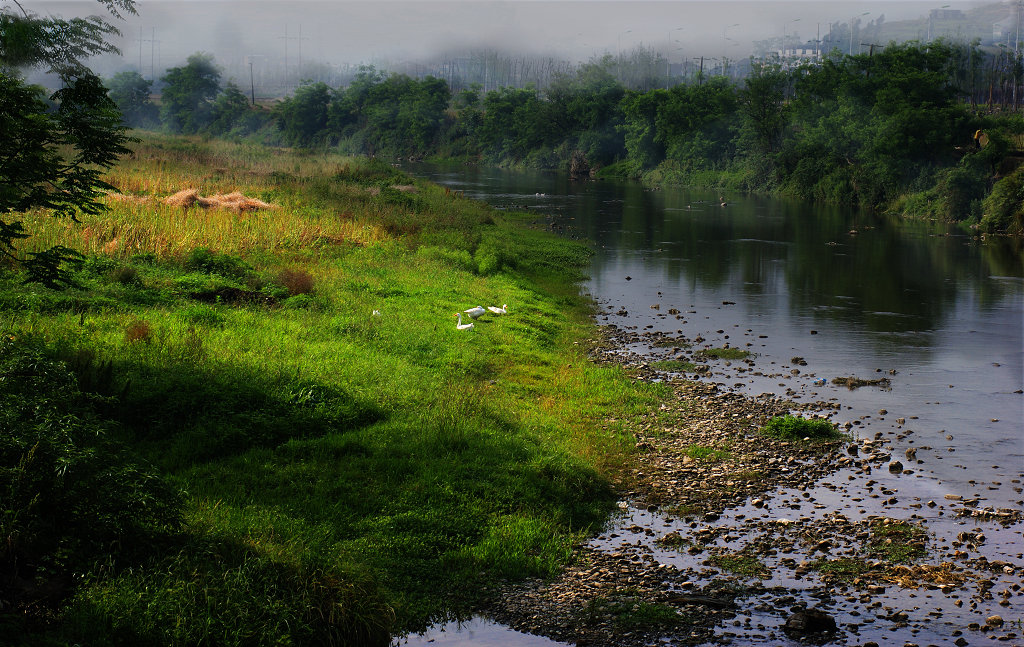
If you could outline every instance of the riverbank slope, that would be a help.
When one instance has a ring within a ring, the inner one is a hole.
[[[148,133],[106,178],[119,192],[107,196],[108,212],[68,223],[39,212],[23,215],[30,236],[21,252],[63,245],[84,255],[70,289],[51,291],[8,272],[0,280],[4,340],[0,358],[3,419],[4,537],[0,626],[26,644],[100,643],[109,644],[387,644],[390,636],[475,607],[499,581],[554,574],[567,562],[574,542],[604,519],[616,501],[609,476],[627,464],[634,440],[615,421],[651,407],[665,387],[628,382],[617,369],[586,361],[590,305],[577,291],[587,247],[528,227],[526,219],[489,208],[374,161]],[[508,314],[485,314],[468,330],[456,330],[454,312],[504,303]]]

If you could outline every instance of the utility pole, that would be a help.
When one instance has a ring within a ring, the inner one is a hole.
[[[297,72],[299,77],[299,81],[301,82],[302,68],[302,51],[301,44],[304,39],[302,35],[302,26],[300,23],[299,27],[297,41],[298,39],[298,63]],[[309,40],[306,37],[305,40]]]
[[[1017,0],[1016,5],[1016,32],[1014,46],[1014,64],[1012,68],[1014,70],[1013,77],[1013,108],[1015,112],[1017,109],[1017,94],[1018,80],[1016,72],[1016,67],[1018,59],[1018,52],[1020,37],[1020,20],[1021,0]]]
[[[155,68],[154,64],[155,58],[155,44],[158,42],[155,38],[155,26],[152,29],[152,39],[144,39],[141,31],[138,39],[139,47],[139,63],[138,65],[140,77],[143,75],[143,64],[142,62],[143,42],[151,42],[151,79],[155,80]]]
[[[152,29],[152,36],[150,40],[151,46],[151,79],[155,81],[155,53],[156,45],[159,41],[155,40],[155,26]]]
[[[289,69],[288,60],[288,41],[297,39],[294,37],[290,37],[288,34],[288,26],[286,22],[284,29],[284,36],[278,37],[284,40],[285,49],[284,50],[285,57],[284,62],[284,77],[286,86],[288,82],[288,73]]]
[[[251,59],[249,61],[250,72],[251,90],[251,103],[254,107],[255,105],[254,84],[253,63]]]
[[[704,57],[700,55],[699,59],[700,63],[699,62],[698,80],[698,84],[699,88],[702,84],[703,76],[703,71]],[[698,58],[694,56],[694,60],[698,60]]]

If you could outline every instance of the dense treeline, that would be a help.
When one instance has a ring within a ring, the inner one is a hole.
[[[1021,71],[1019,62],[1004,66],[1005,52],[993,58],[971,44],[938,42],[894,44],[866,54],[848,56],[835,52],[819,64],[788,68],[764,63],[739,83],[724,77],[700,78],[665,88],[653,82],[622,85],[621,61],[609,56],[557,75],[545,89],[505,87],[485,92],[477,85],[453,93],[447,81],[431,77],[420,79],[363,68],[346,88],[333,88],[321,82],[305,84],[273,107],[251,108],[239,88],[230,83],[221,90],[218,70],[209,56],[194,54],[185,67],[168,70],[158,118],[169,131],[257,137],[271,144],[336,147],[348,153],[416,158],[428,156],[514,166],[567,169],[575,175],[614,175],[643,178],[652,183],[674,182],[773,192],[819,201],[896,209],[915,215],[981,224],[988,229],[1020,228],[1020,219],[1008,205],[985,205],[997,179],[1006,173],[1015,135],[1024,131],[1024,119],[995,105],[972,106],[979,78],[1011,91]],[[112,94],[131,122],[154,126],[157,118],[141,78],[128,72],[111,81]],[[994,69],[1004,69],[1009,80],[989,76]],[[983,148],[973,138],[978,130],[984,131]]]

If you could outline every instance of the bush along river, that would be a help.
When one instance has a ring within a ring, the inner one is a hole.
[[[676,189],[651,191],[632,183],[572,182],[560,175],[417,165],[405,169],[502,208],[537,212],[536,225],[594,241],[596,252],[586,288],[597,303],[603,340],[593,351],[594,361],[621,363],[639,380],[666,381],[673,395],[636,428],[638,466],[624,486],[621,514],[579,550],[579,558],[555,581],[529,582],[502,590],[484,616],[400,639],[402,645],[532,645],[786,644],[811,641],[843,645],[1024,645],[1024,514],[1024,334],[1024,273],[1020,240],[978,237],[934,223],[899,223],[859,212],[768,198]],[[787,415],[833,422],[844,435],[838,439],[768,437],[763,431],[770,418]]]

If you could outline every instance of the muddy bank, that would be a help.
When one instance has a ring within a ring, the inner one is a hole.
[[[636,466],[621,478],[623,514],[604,533],[578,549],[575,562],[555,581],[531,581],[503,590],[485,614],[517,630],[580,645],[720,644],[801,641],[856,645],[885,644],[971,644],[983,640],[1015,645],[1024,642],[1014,617],[991,612],[994,604],[1011,610],[1021,604],[1021,560],[988,560],[981,549],[988,536],[1016,532],[1022,518],[1019,510],[985,508],[958,495],[908,504],[887,479],[873,480],[872,473],[895,477],[914,474],[915,455],[894,457],[890,441],[879,433],[862,438],[853,422],[834,421],[847,436],[829,442],[787,441],[767,437],[760,432],[772,417],[789,414],[833,420],[840,407],[833,402],[797,402],[784,396],[743,394],[721,383],[695,381],[698,376],[758,370],[753,355],[729,362],[692,351],[694,341],[609,327],[593,352],[593,361],[619,363],[637,380],[659,380],[669,385],[672,393],[657,410],[628,423],[636,437]],[[930,510],[964,520],[966,530],[948,538],[931,533],[925,517],[906,510]],[[943,615],[972,616],[974,621],[942,623]],[[630,349],[662,349],[658,356]]]

